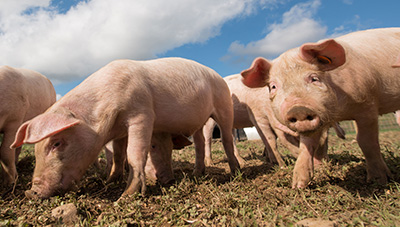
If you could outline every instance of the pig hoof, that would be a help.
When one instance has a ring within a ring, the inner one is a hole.
[[[199,176],[203,176],[205,174],[205,170],[200,170],[196,169],[193,171],[193,175],[199,177]]]
[[[214,164],[212,160],[213,159],[207,158],[206,157],[204,161],[206,166],[213,166]]]
[[[372,183],[374,182],[380,185],[386,185],[388,183],[388,179],[391,177],[389,175],[385,175],[383,176],[369,176],[367,177],[367,181],[368,183]]]
[[[237,157],[238,163],[239,163],[239,167],[241,168],[245,166],[246,162],[243,158],[239,157]]]
[[[29,190],[25,191],[25,196],[29,199],[37,199],[39,197],[37,192],[32,190]]]
[[[301,189],[306,188],[306,185],[302,183],[298,183],[300,184],[294,184],[292,185],[292,189],[297,189],[295,188]]]

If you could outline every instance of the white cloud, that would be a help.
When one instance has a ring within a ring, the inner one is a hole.
[[[319,0],[316,0],[304,3],[300,3],[294,6],[288,11],[283,14],[281,23],[277,23],[271,24],[268,28],[269,32],[263,39],[251,42],[247,44],[243,44],[237,41],[232,43],[229,49],[229,54],[225,59],[234,58],[244,58],[248,57],[252,59],[257,56],[262,56],[268,58],[274,58],[286,50],[296,47],[306,42],[316,41],[325,37],[327,31],[327,27],[322,25],[317,21],[313,17],[321,4]]]
[[[56,94],[56,99],[57,101],[62,98],[62,95],[60,94]]]
[[[56,8],[50,6],[50,0],[0,0],[0,63],[19,67],[23,67],[37,70],[55,81],[71,80],[86,76],[112,60],[118,58],[145,59],[154,57],[159,54],[188,43],[203,42],[219,34],[220,28],[225,22],[238,16],[251,13],[256,7],[277,0],[199,0],[99,0],[83,1],[63,14],[59,13]]]

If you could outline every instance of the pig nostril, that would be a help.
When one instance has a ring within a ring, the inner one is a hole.
[[[289,120],[292,124],[293,123],[297,122],[297,119],[293,117],[294,118],[289,118]]]
[[[314,120],[314,117],[310,115],[309,115],[305,118],[310,121]]]

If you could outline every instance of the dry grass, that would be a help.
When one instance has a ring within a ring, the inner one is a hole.
[[[69,193],[62,197],[55,197],[43,200],[29,200],[24,197],[24,190],[29,189],[34,163],[31,147],[26,147],[18,166],[19,176],[17,185],[12,188],[0,188],[0,225],[19,225],[23,226],[38,225],[58,225],[63,222],[51,216],[51,210],[65,203],[74,203],[78,209],[78,220],[77,225],[86,226],[98,225],[103,226],[137,225],[166,226],[170,225],[219,226],[251,226],[255,225],[270,226],[293,226],[296,222],[308,218],[317,218],[334,221],[341,226],[400,226],[400,144],[398,140],[400,131],[381,133],[381,149],[387,163],[393,174],[393,180],[385,186],[366,183],[365,161],[357,144],[352,142],[354,135],[343,141],[331,136],[328,161],[316,172],[314,180],[306,190],[295,190],[290,188],[294,160],[282,146],[280,150],[285,154],[286,168],[279,168],[266,163],[262,154],[263,146],[261,141],[251,141],[239,142],[238,146],[247,162],[241,173],[233,177],[228,172],[228,165],[224,158],[221,144],[217,141],[213,145],[214,166],[206,168],[206,176],[199,178],[193,177],[192,172],[194,164],[194,148],[189,147],[179,151],[174,151],[173,155],[176,183],[169,187],[162,187],[156,184],[148,184],[148,193],[144,196],[137,195],[123,200],[118,200],[126,184],[106,184],[103,171],[92,167],[85,176],[78,191]]]

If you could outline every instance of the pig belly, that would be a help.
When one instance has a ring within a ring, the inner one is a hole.
[[[211,115],[212,113],[212,108],[208,107],[200,107],[195,110],[185,110],[182,107],[180,112],[178,107],[175,111],[165,111],[160,114],[156,115],[156,120],[154,126],[154,132],[168,132],[174,134],[183,134],[187,136],[191,135],[202,127]]]
[[[248,109],[243,105],[240,106],[235,106],[234,109],[234,122],[233,127],[236,128],[241,128],[250,127],[254,126],[250,119]]]

